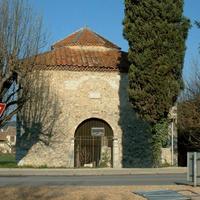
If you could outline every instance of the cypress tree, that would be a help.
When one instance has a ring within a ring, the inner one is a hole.
[[[151,124],[152,144],[152,159],[154,167],[160,166],[161,157],[161,148],[168,132],[166,123],[170,109],[175,103],[180,92],[183,87],[182,72],[185,50],[185,42],[190,24],[189,20],[183,16],[183,0],[125,0],[124,36],[128,40],[129,46],[128,58],[131,64],[129,71],[129,98],[135,110],[142,119],[147,121]]]
[[[124,36],[128,40],[129,46],[128,58],[131,64],[129,71],[129,97],[134,108],[141,118],[147,120],[150,124],[154,125],[164,119],[166,119],[169,111],[176,101],[180,91],[183,87],[182,72],[185,50],[185,42],[190,24],[189,20],[183,16],[183,0],[125,0]]]

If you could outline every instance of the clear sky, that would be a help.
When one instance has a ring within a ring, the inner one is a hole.
[[[121,47],[123,51],[128,51],[128,46],[127,42],[123,38],[122,33],[123,29],[122,22],[124,15],[124,7],[123,0],[30,0],[33,5],[37,11],[41,12],[44,18],[44,22],[46,27],[50,34],[49,45],[53,43],[58,40],[62,39],[73,32],[83,27],[87,26],[104,37]],[[191,63],[199,58],[199,51],[198,46],[200,46],[200,30],[193,26],[190,30],[188,37],[188,39],[186,43],[187,47],[184,65],[183,75],[184,79],[188,79],[193,71]],[[192,23],[196,20],[200,20],[200,0],[185,0],[184,15],[190,18]]]
[[[195,61],[195,63],[200,61],[200,29],[197,28],[194,24],[194,22],[195,20],[200,21],[200,0],[185,0],[184,11],[184,15],[190,18],[192,26],[190,30],[189,31],[188,38],[186,42],[187,49],[186,51],[184,65],[183,76],[185,80],[188,80],[192,75],[195,69],[194,68],[193,64]],[[200,69],[200,64],[199,67]]]

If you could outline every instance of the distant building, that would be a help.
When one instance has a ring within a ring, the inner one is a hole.
[[[51,51],[38,55],[34,69],[40,79],[33,87],[33,92],[37,97],[31,98],[22,111],[18,113],[17,155],[19,165],[59,167],[112,167],[116,168],[125,167],[152,167],[152,162],[149,128],[148,124],[140,120],[134,112],[128,98],[127,88],[128,84],[128,73],[129,65],[126,52],[124,52],[117,46],[101,36],[87,28],[84,28],[73,33],[66,38],[57,42],[52,46]]]
[[[0,129],[0,153],[13,153],[15,151],[16,137],[16,122],[8,122],[4,127]]]

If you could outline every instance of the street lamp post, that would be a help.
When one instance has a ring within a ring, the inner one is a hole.
[[[173,167],[174,163],[174,120],[172,117],[171,131],[171,164]]]

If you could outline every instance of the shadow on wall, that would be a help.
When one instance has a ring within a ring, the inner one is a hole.
[[[119,108],[120,112],[119,126],[121,127],[122,131],[122,166],[127,168],[132,167],[152,167],[152,152],[150,143],[151,139],[151,136],[148,130],[149,128],[148,124],[137,117],[129,101],[127,89],[128,85],[128,77],[127,73],[121,73],[120,82],[119,92],[120,104]]]
[[[49,80],[50,82],[50,76],[45,74],[42,72],[37,71],[31,75],[28,79],[28,84],[30,85],[29,94],[24,94],[29,98],[23,107],[23,109],[18,112],[17,117],[17,131],[16,154],[16,160],[19,161],[26,156],[31,147],[38,142],[40,142],[47,146],[49,146],[52,138],[55,127],[55,123],[58,118],[60,114],[60,109],[57,97],[50,93]]]

